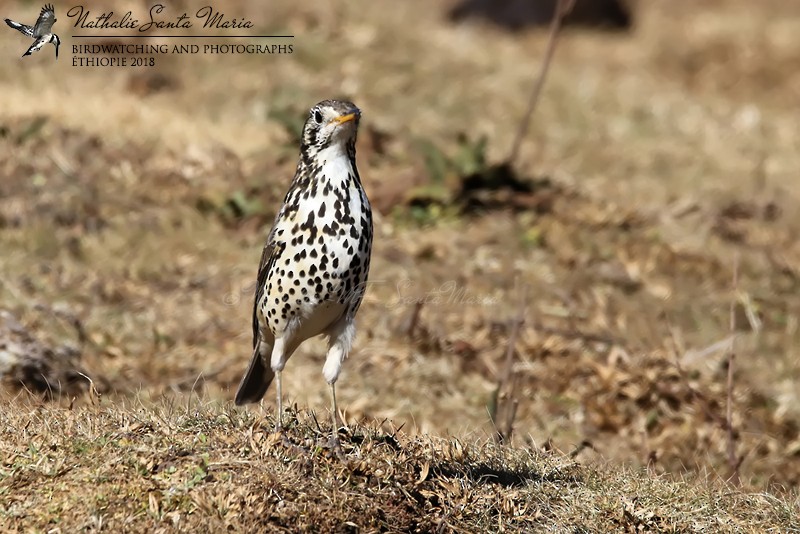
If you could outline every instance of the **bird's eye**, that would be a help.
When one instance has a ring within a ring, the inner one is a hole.
[[[315,119],[316,123],[321,124],[322,122],[322,115],[320,111],[319,110],[315,110],[314,115],[314,121]]]

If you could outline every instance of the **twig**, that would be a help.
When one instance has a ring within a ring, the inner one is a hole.
[[[729,326],[731,334],[731,339],[727,365],[727,398],[726,419],[728,463],[731,470],[730,481],[735,485],[740,485],[740,476],[739,469],[741,462],[736,455],[736,438],[733,426],[732,416],[733,402],[733,374],[735,354],[736,304],[736,299],[735,297],[738,293],[738,279],[739,259],[738,254],[734,257],[733,276],[733,297],[730,304],[730,322]]]
[[[513,322],[506,350],[504,367],[503,372],[499,379],[493,395],[492,404],[490,408],[490,416],[495,429],[494,437],[497,443],[510,443],[513,431],[513,424],[518,406],[518,401],[515,397],[516,381],[513,372],[514,357],[516,344],[525,317],[527,302],[527,291],[523,290],[519,311]],[[504,398],[506,402],[501,405]]]
[[[404,333],[408,338],[412,338],[417,328],[421,311],[424,304],[424,300],[418,300],[414,305],[410,317],[406,326],[404,329]]]
[[[508,165],[512,167],[517,159],[521,146],[522,141],[527,134],[530,122],[541,92],[555,49],[559,32],[563,18],[572,10],[575,0],[557,0],[553,16],[550,27],[550,33],[546,51],[538,76],[535,82],[531,93],[526,112],[520,125],[514,140],[511,152],[508,159]]]
[[[506,415],[504,423],[504,441],[510,442],[513,434],[513,426],[516,416],[519,402],[515,395],[519,378],[515,373],[512,377],[510,390],[508,396],[510,403],[507,407],[506,411]]]

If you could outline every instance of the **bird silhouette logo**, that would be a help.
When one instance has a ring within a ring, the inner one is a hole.
[[[33,26],[22,24],[6,18],[5,21],[7,25],[27,36],[34,39],[34,43],[29,47],[22,57],[28,56],[44,47],[48,43],[53,43],[55,47],[56,60],[58,57],[58,50],[61,42],[59,36],[52,32],[53,25],[56,21],[54,7],[50,4],[45,4],[38,18]]]

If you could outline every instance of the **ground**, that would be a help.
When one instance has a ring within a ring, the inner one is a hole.
[[[261,246],[296,164],[296,133],[308,107],[323,98],[346,96],[364,110],[358,147],[360,171],[376,211],[371,283],[360,312],[358,339],[338,384],[339,402],[353,431],[396,436],[403,451],[429,440],[481,444],[496,434],[489,414],[512,415],[511,452],[580,466],[583,479],[617,469],[612,479],[630,484],[645,471],[653,487],[716,487],[737,476],[744,492],[757,492],[796,512],[800,467],[800,339],[799,142],[796,112],[800,103],[799,5],[774,1],[713,0],[639,1],[630,33],[567,28],[513,174],[495,168],[507,158],[548,38],[542,29],[508,33],[477,20],[448,23],[446,6],[415,0],[389,5],[361,1],[327,7],[277,0],[266,8],[230,1],[225,10],[256,21],[258,32],[295,35],[292,55],[158,55],[154,67],[96,68],[72,66],[73,23],[61,12],[57,28],[64,42],[57,62],[51,45],[20,61],[27,39],[12,30],[0,32],[0,238],[0,304],[46,344],[74,346],[100,398],[81,379],[39,407],[38,395],[7,390],[20,413],[6,415],[0,472],[4,491],[24,496],[34,489],[18,477],[42,459],[28,450],[49,433],[47,419],[30,419],[32,436],[15,432],[28,414],[54,410],[54,428],[98,424],[83,438],[89,451],[124,438],[144,452],[165,444],[151,429],[122,438],[113,429],[122,420],[154,421],[170,406],[195,406],[200,423],[164,422],[182,430],[176,439],[192,458],[209,453],[219,462],[237,462],[240,443],[197,444],[199,431],[210,441],[268,425],[255,419],[273,411],[272,389],[261,408],[235,410],[228,404],[249,358],[252,286]],[[283,392],[291,403],[327,422],[327,389],[321,373],[325,343],[306,343],[288,363]],[[251,465],[266,456],[307,454],[247,433],[255,441],[244,458]],[[35,19],[39,6],[6,1],[3,15],[23,21]],[[6,507],[3,513],[19,528],[53,520]],[[85,483],[92,466],[80,462],[63,486]],[[717,505],[732,517],[751,509],[732,499]],[[789,512],[763,523],[798,529]],[[77,452],[58,459],[59,446],[45,457],[71,465]],[[222,417],[231,419],[212,432],[197,429]],[[730,347],[735,354],[731,389],[727,384]],[[144,4],[130,1],[115,9],[141,11]],[[583,525],[577,515],[547,516]],[[510,342],[512,370],[504,382]],[[118,444],[122,459],[132,449]]]

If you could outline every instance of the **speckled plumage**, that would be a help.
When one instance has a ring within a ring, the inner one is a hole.
[[[372,239],[372,219],[370,206],[356,167],[355,144],[360,112],[351,102],[327,100],[312,107],[304,127],[300,157],[295,175],[264,246],[258,272],[253,314],[253,356],[249,367],[239,386],[235,400],[238,405],[261,400],[275,376],[278,388],[278,422],[280,426],[281,394],[280,374],[287,360],[304,340],[321,334],[329,336],[329,347],[323,373],[331,389],[333,416],[336,423],[335,383],[355,335],[354,318],[362,299],[369,270]]]

